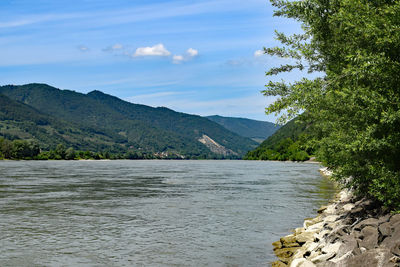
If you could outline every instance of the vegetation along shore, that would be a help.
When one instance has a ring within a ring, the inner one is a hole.
[[[307,138],[300,138],[289,144],[287,151],[292,152],[295,147],[314,153],[319,161],[332,172],[332,177],[343,189],[336,200],[320,212],[316,218],[305,221],[303,227],[296,229],[293,234],[282,238],[274,244],[276,253],[280,260],[273,266],[400,266],[400,157],[400,30],[400,1],[366,1],[362,0],[336,1],[309,0],[305,1],[290,1],[270,0],[276,9],[274,15],[295,20],[301,23],[303,32],[289,35],[277,31],[276,38],[283,45],[263,49],[266,54],[283,58],[287,63],[271,68],[267,73],[271,78],[264,91],[264,95],[277,97],[276,101],[267,107],[267,113],[283,114],[279,120],[285,122],[297,116]],[[246,155],[255,159],[281,157],[274,152],[275,147],[265,145]],[[294,82],[280,81],[274,76],[295,70],[305,75]]]

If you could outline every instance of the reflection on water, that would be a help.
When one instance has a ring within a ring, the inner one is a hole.
[[[318,174],[319,165],[281,162],[213,161],[52,161],[45,162],[31,161],[2,161],[0,165],[0,266],[245,266],[268,266],[274,259],[271,244],[291,229],[300,226],[304,218],[314,215],[316,209],[330,198],[334,191],[331,183]]]

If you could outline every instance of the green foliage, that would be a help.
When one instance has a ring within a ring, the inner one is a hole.
[[[244,158],[248,160],[261,160],[304,161],[310,159],[309,153],[313,155],[314,150],[308,143],[310,136],[307,129],[307,124],[296,118],[284,125],[271,136],[263,142],[254,150],[247,153]]]
[[[242,136],[250,138],[254,140],[264,140],[276,132],[280,127],[280,126],[270,122],[260,121],[242,118],[224,117],[216,115],[212,116],[205,117],[221,125],[227,129]]]
[[[318,147],[318,157],[325,165],[333,170],[336,178],[348,186],[354,188],[359,195],[374,198],[389,207],[400,209],[400,52],[400,1],[343,0],[339,1],[313,0],[297,1],[271,0],[272,4],[277,8],[275,15],[294,19],[302,23],[304,34],[288,36],[282,33],[277,33],[277,38],[284,46],[264,49],[269,55],[291,58],[291,64],[271,69],[266,75],[275,75],[297,69],[303,71],[319,73],[317,78],[305,78],[293,83],[269,81],[263,94],[269,96],[279,96],[278,100],[267,108],[268,113],[287,111],[280,119],[285,120],[305,111],[304,121],[312,122],[314,137],[312,146]]]
[[[256,143],[248,138],[242,137],[227,130],[223,127],[205,118],[173,111],[166,108],[154,108],[142,105],[136,105],[98,91],[94,91],[86,95],[67,90],[60,90],[44,84],[30,84],[21,86],[0,86],[0,135],[12,139],[36,139],[44,150],[54,150],[58,144],[78,150],[101,151],[109,151],[116,154],[126,154],[128,150],[141,151],[147,156],[163,153],[177,156],[182,155],[186,158],[196,158],[204,155],[208,158],[218,157],[198,140],[204,133],[220,144],[236,153],[228,156],[232,158],[239,157],[255,147]]]

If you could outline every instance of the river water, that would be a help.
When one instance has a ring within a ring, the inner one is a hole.
[[[331,184],[318,174],[319,164],[247,161],[152,161],[0,161],[0,266],[268,266],[275,260],[271,244],[292,229],[301,225],[305,217],[315,216],[317,208],[331,198],[334,190]]]

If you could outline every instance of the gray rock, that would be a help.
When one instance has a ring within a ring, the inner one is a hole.
[[[369,218],[364,220],[363,220],[356,224],[354,227],[355,230],[361,230],[365,227],[367,226],[371,226],[376,228],[378,225],[378,219],[373,218]]]
[[[389,213],[383,216],[379,217],[378,222],[380,224],[387,222],[388,222],[391,216],[391,214]]]
[[[357,267],[382,266],[388,267],[391,266],[395,266],[394,264],[390,262],[390,260],[392,256],[389,250],[387,249],[377,248],[379,249],[373,249],[369,250],[364,253],[363,254],[348,258],[345,262],[341,262],[342,264],[341,266]]]
[[[376,247],[378,243],[378,239],[379,235],[378,230],[376,227],[370,226],[366,226],[361,230],[361,234],[359,238],[362,239],[358,241],[360,247],[363,247],[367,249],[372,249]]]
[[[378,229],[380,233],[383,237],[387,237],[388,236],[392,233],[391,226],[389,222],[385,222],[385,223],[380,224]]]
[[[355,251],[358,247],[358,243],[354,236],[350,235],[349,235],[342,237],[341,240],[342,243],[337,252],[337,254],[335,258],[339,258],[348,253],[349,252],[354,255],[357,254],[357,251]]]
[[[397,228],[394,232],[394,233],[387,237],[382,241],[381,246],[388,249],[394,254],[398,256],[400,256],[400,228]]]
[[[316,265],[312,263],[313,262],[307,260],[303,258],[304,259],[297,259],[293,260],[291,264],[290,263],[290,267],[315,267]]]
[[[333,253],[326,254],[322,254],[312,259],[311,261],[315,264],[323,263],[327,261],[335,256],[335,253],[331,252]]]
[[[390,222],[392,225],[396,224],[400,222],[400,214],[396,214],[394,215],[390,218]]]

